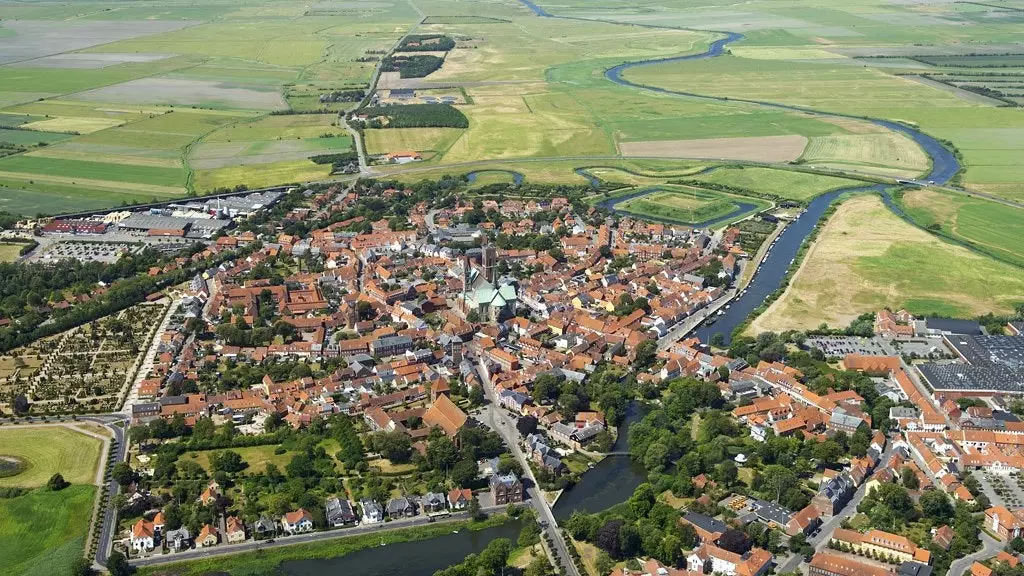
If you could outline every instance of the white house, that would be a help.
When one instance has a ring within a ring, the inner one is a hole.
[[[153,523],[140,518],[132,528],[130,539],[130,543],[132,548],[137,551],[151,550],[155,547],[155,542],[154,538],[155,534]]]
[[[384,517],[383,511],[381,508],[376,502],[370,499],[363,499],[359,502],[362,509],[362,524],[383,522]]]
[[[311,515],[301,507],[299,510],[287,513],[282,516],[281,523],[283,531],[290,534],[309,532],[313,531],[313,523]]]

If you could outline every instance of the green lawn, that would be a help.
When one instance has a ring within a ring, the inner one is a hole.
[[[0,427],[0,456],[11,456],[22,461],[25,470],[16,475],[0,479],[0,486],[34,487],[43,485],[55,473],[61,473],[66,480],[74,484],[92,483],[95,479],[96,469],[100,456],[101,440],[61,426],[25,427]]]
[[[72,563],[82,556],[95,496],[96,486],[77,484],[58,492],[51,492],[44,488],[39,488],[25,495],[9,499],[0,499],[0,559],[0,576],[70,576]]]

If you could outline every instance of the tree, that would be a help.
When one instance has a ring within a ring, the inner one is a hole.
[[[717,348],[723,348],[725,345],[725,334],[721,332],[715,332],[712,336],[710,340],[710,345]]]
[[[87,558],[79,557],[73,563],[71,571],[72,576],[94,576],[95,572],[92,567],[91,563]]]
[[[497,576],[507,564],[512,548],[512,544],[510,540],[506,538],[497,538],[491,542],[477,558],[478,573],[488,574]]]
[[[228,450],[223,452],[216,452],[211,455],[210,460],[211,468],[215,471],[221,471],[230,474],[234,474],[240,472],[246,468],[247,464],[237,452]]]
[[[763,471],[760,475],[762,491],[773,496],[774,502],[779,502],[783,493],[789,489],[797,485],[798,480],[794,472],[788,468],[778,465],[770,465],[765,467]]]
[[[23,415],[28,413],[30,409],[30,405],[25,394],[17,394],[11,403],[12,409],[15,415]]]
[[[624,523],[622,519],[613,519],[606,522],[598,531],[595,540],[595,544],[614,558],[618,558],[620,551],[620,530]]]
[[[52,491],[59,491],[65,488],[70,485],[59,472],[51,476],[47,483],[47,488]]]
[[[646,517],[656,501],[654,491],[650,483],[644,482],[639,485],[629,499],[628,504],[634,515],[638,518],[642,518]]]
[[[904,466],[900,474],[901,482],[907,489],[915,490],[920,487],[920,482],[918,477],[914,471],[910,466]]]
[[[615,566],[615,562],[607,552],[601,551],[595,561],[595,568],[598,574],[604,575],[611,573]]]
[[[924,516],[933,519],[936,523],[947,522],[954,516],[954,509],[947,495],[939,490],[927,490],[920,497],[919,502]]]
[[[426,452],[426,459],[431,468],[438,471],[447,472],[457,462],[459,455],[458,450],[452,440],[446,436],[441,435],[429,441]]]
[[[121,552],[114,551],[109,555],[107,563],[107,568],[111,576],[130,576],[132,572],[131,568],[125,556]]]
[[[125,487],[131,484],[135,478],[135,473],[126,462],[117,462],[112,469],[112,477],[121,487]]]
[[[389,460],[393,463],[403,463],[409,461],[411,450],[411,440],[409,436],[403,432],[399,431],[381,432],[376,433],[371,436],[371,445],[381,456]]]
[[[730,528],[726,530],[718,540],[718,546],[726,550],[742,555],[750,549],[751,544],[746,534],[738,530]]]
[[[457,462],[451,469],[450,474],[450,478],[453,484],[460,487],[464,487],[471,483],[477,476],[478,470],[476,463],[473,459],[464,459]]]
[[[532,415],[528,415],[520,418],[517,422],[516,427],[520,434],[525,437],[536,432],[538,425],[538,421],[536,417]]]

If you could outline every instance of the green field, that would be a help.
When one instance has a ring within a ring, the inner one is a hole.
[[[899,202],[908,215],[921,226],[971,244],[1004,260],[1024,267],[1024,210],[980,198],[925,189],[907,191]]]
[[[55,493],[42,487],[20,497],[0,500],[0,556],[4,561],[0,566],[0,574],[14,576],[70,576],[72,564],[82,556],[96,492],[96,486],[77,484]]]
[[[768,202],[758,199],[737,197],[713,191],[681,186],[663,185],[649,188],[648,193],[615,204],[615,209],[639,216],[667,222],[677,222],[681,224],[695,225],[729,216],[731,220],[736,220],[756,210],[768,207]],[[741,203],[753,205],[753,207],[742,206]]]
[[[13,130],[0,128],[0,143],[8,143],[22,145],[35,145],[39,143],[44,143],[48,144],[65,140],[72,136],[64,134],[25,130]]]
[[[20,253],[25,244],[13,243],[0,243],[0,262],[12,262],[20,256]]]
[[[0,486],[29,487],[43,486],[54,473],[61,473],[67,481],[73,484],[90,484],[95,481],[96,471],[100,457],[101,440],[62,426],[46,426],[42,427],[6,427],[0,430],[0,456],[12,457],[22,462],[23,468],[19,474],[0,478]]]
[[[828,191],[846,187],[852,187],[864,185],[861,181],[844,178],[787,170],[783,170],[755,167],[724,167],[706,173],[688,177],[694,180],[736,187],[762,193],[770,194],[782,198],[803,201]]]

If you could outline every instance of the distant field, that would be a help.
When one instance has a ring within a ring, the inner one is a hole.
[[[814,328],[823,322],[835,327],[844,326],[859,314],[876,310],[882,307],[905,308],[916,314],[946,314],[972,316],[990,312],[1000,313],[1009,311],[1024,300],[1024,276],[1018,268],[981,256],[940,240],[898,218],[872,194],[846,200],[827,223],[786,290],[752,325],[751,332]]]
[[[310,138],[316,138],[326,133],[337,134],[346,134],[344,127],[337,125],[338,119],[335,114],[303,114],[301,115],[286,115],[268,116],[249,122],[241,122],[226,126],[210,134],[204,141],[209,142],[228,142],[241,141],[248,142],[281,139]]]
[[[807,143],[805,136],[772,136],[685,140],[675,140],[619,143],[619,148],[624,156],[712,159],[723,160],[740,160],[766,162],[783,162],[795,160],[800,157]]]
[[[784,198],[795,200],[806,200],[825,192],[845,187],[850,187],[864,185],[860,181],[837,177],[812,174],[790,170],[785,170],[755,167],[724,167],[706,173],[693,176],[692,179],[737,187],[775,195]]]
[[[87,134],[124,124],[124,120],[109,118],[55,118],[51,119],[36,121],[24,124],[20,127],[27,129],[48,132]]]
[[[925,228],[936,227],[943,233],[975,245],[1000,257],[1024,267],[1024,210],[980,198],[925,189],[909,190],[904,194],[901,203],[908,215]]]
[[[331,165],[318,165],[306,159],[255,165],[237,166],[207,170],[195,170],[194,185],[196,190],[208,192],[221,187],[232,187],[238,184],[244,184],[251,188],[255,188],[281,184],[306,182],[326,178],[330,173]]]
[[[0,478],[0,486],[34,487],[43,485],[55,473],[61,473],[67,481],[73,484],[90,484],[94,482],[102,444],[100,440],[63,426],[27,427],[12,427],[0,429],[0,456],[9,456],[21,460],[24,465],[23,471],[17,475]]]
[[[0,142],[22,145],[35,145],[41,143],[47,144],[57,142],[71,138],[70,135],[24,130],[13,130],[0,128]]]
[[[887,174],[892,174],[894,168],[900,176],[917,177],[926,172],[930,166],[929,158],[919,146],[908,137],[897,133],[835,135],[811,138],[800,159],[809,164],[820,164],[840,169],[871,172],[877,169]]]
[[[96,492],[96,486],[77,484],[73,485],[58,492],[51,492],[44,488],[40,488],[26,495],[8,499],[0,499],[0,556],[4,560],[0,568],[0,575],[25,576],[70,575],[73,562],[82,556]]]
[[[445,152],[465,131],[461,129],[451,128],[405,128],[401,129],[389,129],[365,130],[364,135],[367,154],[383,154],[400,151],[416,151],[421,152],[428,151]]]

